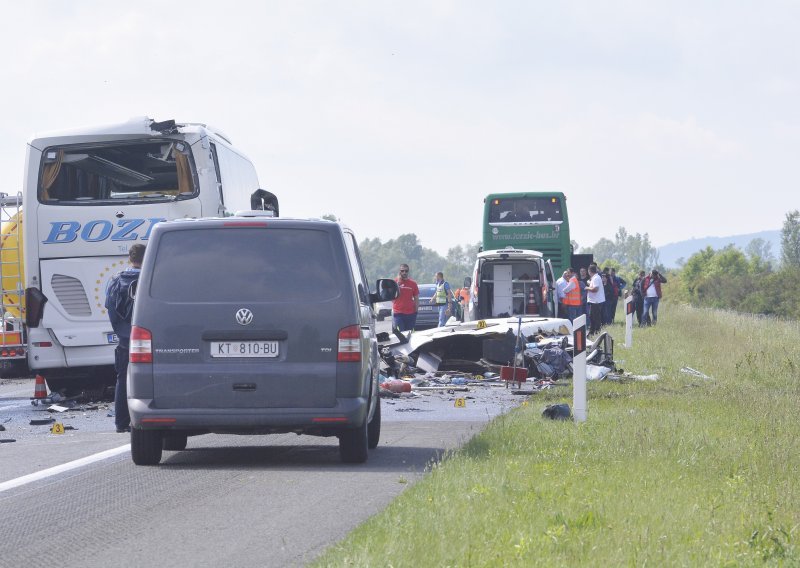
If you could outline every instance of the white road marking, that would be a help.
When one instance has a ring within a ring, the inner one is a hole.
[[[4,482],[0,483],[0,493],[15,488],[59,474],[68,471],[75,469],[130,451],[130,443],[122,446],[101,452],[60,465]]]
[[[34,406],[29,403],[20,403],[16,404],[12,404],[0,406],[0,411],[7,409],[16,408],[20,408],[28,406]]]

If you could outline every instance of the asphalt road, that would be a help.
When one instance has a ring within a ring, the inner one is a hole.
[[[345,465],[339,461],[337,439],[290,435],[258,436],[227,436],[207,435],[190,438],[186,452],[166,452],[159,467],[136,467],[130,460],[126,435],[116,434],[106,405],[82,405],[56,416],[61,423],[77,428],[53,435],[47,426],[30,426],[29,420],[50,416],[47,411],[30,405],[33,380],[0,381],[0,439],[17,439],[12,443],[0,443],[0,566],[289,566],[305,564],[387,504],[426,472],[430,464],[480,431],[490,419],[524,400],[501,387],[480,386],[466,393],[429,392],[383,400],[383,427],[380,445],[363,465]],[[23,483],[41,472],[104,451],[111,455],[86,465]],[[466,406],[456,406],[455,399],[463,397]]]

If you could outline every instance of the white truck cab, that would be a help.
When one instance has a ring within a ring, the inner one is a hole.
[[[478,254],[473,273],[469,305],[465,313],[465,320],[479,320],[520,315],[538,315],[544,317],[558,317],[557,305],[554,299],[554,290],[555,282],[551,263],[538,251],[509,248],[482,252]]]

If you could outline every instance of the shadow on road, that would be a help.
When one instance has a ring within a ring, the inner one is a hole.
[[[264,470],[276,469],[305,471],[314,470],[323,472],[348,471],[355,469],[359,471],[392,472],[424,471],[434,462],[439,461],[446,452],[445,448],[422,447],[384,446],[370,451],[368,461],[363,464],[344,464],[339,459],[338,445],[303,445],[301,446],[252,446],[188,448],[180,452],[165,452],[161,467],[166,469],[209,470],[224,470],[239,471],[243,469]]]

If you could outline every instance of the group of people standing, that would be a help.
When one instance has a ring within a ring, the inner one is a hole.
[[[618,301],[628,283],[622,278],[617,276],[614,268],[607,267],[601,272],[596,264],[592,263],[588,268],[582,268],[576,273],[574,269],[568,268],[556,282],[556,296],[560,306],[559,313],[565,313],[570,322],[582,314],[587,314],[589,334],[597,333],[602,326],[610,324],[614,322]]]
[[[581,268],[578,274],[571,268],[567,269],[556,283],[556,294],[560,307],[558,311],[572,321],[585,312],[590,335],[598,332],[602,326],[614,323],[619,298],[624,296],[624,290],[627,285],[626,280],[617,275],[615,268],[607,267],[600,271],[597,265],[593,263],[588,268]],[[662,295],[661,284],[666,283],[666,279],[658,270],[654,269],[648,274],[641,270],[633,283],[630,292],[632,296],[638,324],[642,327],[657,324],[658,308]]]
[[[577,272],[569,267],[556,282],[555,292],[560,314],[566,314],[566,318],[573,321],[582,314],[586,314],[589,333],[594,335],[604,326],[614,323],[619,299],[623,295],[628,281],[617,275],[614,267],[606,267],[601,271],[595,262]],[[666,278],[654,268],[649,274],[640,271],[631,288],[637,320],[640,326],[654,325],[657,321],[659,302],[662,296],[661,284],[666,283]],[[403,331],[414,330],[419,303],[419,289],[417,283],[409,277],[409,268],[407,264],[401,264],[396,280],[400,289],[400,294],[393,304],[394,326]],[[452,292],[441,271],[436,276],[436,292],[430,301],[438,306],[439,314],[439,327],[443,326],[455,309],[454,303],[462,300],[462,296],[469,297],[466,288]]]

